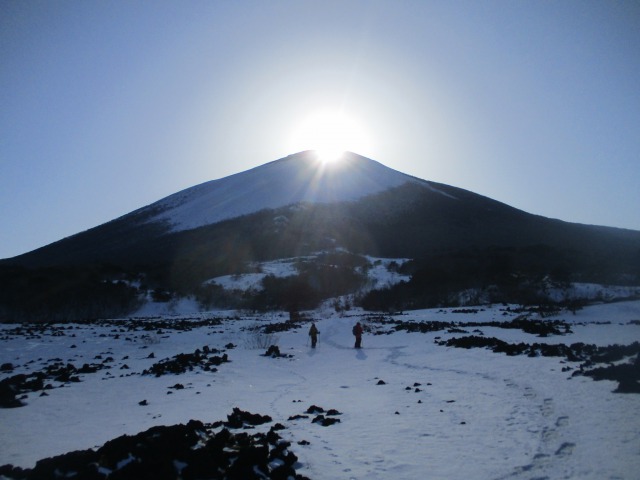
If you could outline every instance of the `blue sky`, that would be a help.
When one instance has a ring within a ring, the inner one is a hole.
[[[254,1],[109,1],[4,1],[0,10],[0,258],[15,256],[113,219],[190,186],[252,168],[287,155],[302,144],[291,138],[304,121],[318,112],[341,112],[349,117],[363,139],[355,143],[356,151],[401,172],[474,191],[532,213],[568,221],[640,229],[640,3],[633,1]]]

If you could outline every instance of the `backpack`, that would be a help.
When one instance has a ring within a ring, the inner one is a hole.
[[[354,325],[352,329],[352,332],[354,336],[357,336],[358,332],[357,325]]]

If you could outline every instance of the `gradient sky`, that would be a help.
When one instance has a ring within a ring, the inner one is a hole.
[[[574,222],[640,229],[640,3],[636,1],[237,1],[1,1],[0,10],[0,259],[20,254],[113,219],[190,186],[252,168],[292,153],[294,131],[310,116],[327,109],[347,114],[367,140],[359,143],[357,152],[403,173],[471,190],[529,212]]]

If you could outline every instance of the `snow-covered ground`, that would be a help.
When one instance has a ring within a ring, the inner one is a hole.
[[[106,362],[110,368],[79,375],[81,382],[57,383],[43,397],[39,391],[28,394],[25,407],[0,409],[0,463],[29,468],[39,459],[79,449],[97,447],[118,436],[137,433],[156,425],[172,425],[194,419],[209,422],[224,420],[234,407],[269,416],[288,427],[280,433],[291,441],[300,461],[296,471],[313,479],[418,479],[529,479],[534,478],[635,479],[640,471],[640,394],[613,393],[616,383],[570,375],[578,365],[557,357],[508,356],[485,349],[450,348],[435,343],[464,333],[408,333],[369,322],[363,312],[351,311],[345,317],[326,309],[310,314],[321,333],[318,349],[308,348],[307,325],[272,335],[286,358],[268,358],[255,345],[259,337],[247,329],[257,324],[280,323],[289,318],[282,313],[259,316],[225,312],[191,315],[189,322],[210,318],[222,318],[220,325],[200,326],[190,330],[130,330],[126,319],[111,325],[75,325],[16,334],[16,325],[0,325],[0,364],[12,363],[14,372],[2,372],[1,378],[41,370],[51,358],[79,366]],[[541,338],[521,330],[481,327],[482,334],[511,342],[629,344],[640,338],[640,301],[598,305],[552,317],[572,323],[572,334]],[[216,372],[198,369],[179,375],[139,375],[160,360],[206,346],[227,352],[230,362],[221,364]],[[486,322],[511,320],[517,315],[497,306],[483,308],[474,313],[446,309],[418,311],[387,318],[408,321]],[[340,411],[339,423],[326,427],[311,422],[312,416],[290,420],[315,405]],[[391,334],[365,334],[362,351],[353,349],[352,326],[357,320]],[[185,389],[171,389],[179,382]]]

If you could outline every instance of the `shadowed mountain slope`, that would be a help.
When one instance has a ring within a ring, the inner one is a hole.
[[[639,275],[640,271],[640,232],[613,228],[574,224],[530,214],[480,195],[454,187],[418,179],[385,167],[379,163],[354,154],[348,154],[343,162],[333,165],[320,164],[311,152],[302,152],[235,175],[189,188],[115,220],[1,263],[32,268],[58,266],[109,265],[142,271],[161,271],[183,282],[196,283],[208,277],[241,271],[251,261],[297,256],[328,248],[342,247],[356,253],[390,257],[425,258],[439,253],[492,247],[519,248],[544,245],[573,259],[582,258],[581,266],[597,260],[597,265],[608,265],[621,274]]]

